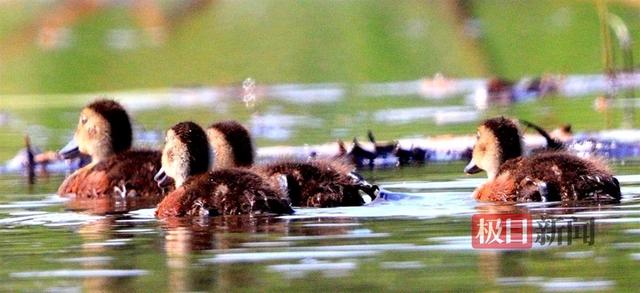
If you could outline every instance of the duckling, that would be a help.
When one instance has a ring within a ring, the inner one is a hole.
[[[464,171],[470,175],[485,170],[489,180],[474,191],[474,197],[479,200],[502,201],[563,201],[590,200],[597,201],[618,202],[621,197],[619,182],[611,173],[605,163],[594,159],[584,159],[569,153],[560,151],[548,151],[534,154],[529,157],[522,156],[522,139],[517,122],[503,117],[488,119],[480,125],[471,160]]]
[[[163,184],[168,176],[174,179],[176,189],[168,194],[157,207],[156,215],[161,218],[186,216],[257,214],[263,213],[286,214],[294,213],[289,203],[280,192],[258,175],[246,169],[234,168],[209,171],[211,153],[206,134],[202,128],[193,122],[182,122],[175,125],[167,131],[165,144],[162,154],[162,167],[155,177],[158,184]]]
[[[354,167],[337,159],[333,160],[316,160],[306,161],[284,160],[263,165],[253,166],[254,160],[254,149],[251,137],[248,130],[237,121],[222,121],[211,125],[207,130],[209,142],[216,154],[213,166],[216,168],[233,166],[234,167],[250,167],[275,185],[279,184],[286,187],[289,199],[294,206],[313,207],[358,206],[366,203],[358,191],[362,190],[367,193],[373,198],[378,187],[369,184],[360,176],[353,172]]]
[[[153,176],[160,168],[161,152],[150,150],[130,150],[132,142],[132,129],[129,117],[125,109],[117,102],[107,99],[99,99],[84,107],[81,113],[74,137],[59,153],[62,158],[69,159],[85,154],[91,157],[91,163],[77,170],[68,177],[60,186],[57,193],[63,196],[73,194],[80,198],[99,198],[117,196],[135,196],[154,197],[160,200],[164,191],[154,183]]]

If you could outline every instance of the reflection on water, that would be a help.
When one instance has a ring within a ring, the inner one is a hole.
[[[234,216],[212,218],[156,220],[151,209],[112,213],[102,208],[90,211],[98,214],[75,211],[74,203],[49,195],[0,195],[0,279],[0,291],[163,291],[258,290],[262,291],[297,290],[469,290],[479,288],[491,290],[593,291],[610,290],[634,290],[640,273],[640,176],[621,176],[624,196],[623,204],[611,206],[563,206],[557,203],[542,203],[511,205],[481,204],[470,199],[471,190],[480,182],[477,178],[432,182],[406,182],[392,181],[383,183],[385,189],[399,194],[363,207],[320,209],[300,209],[292,216],[275,217],[263,216],[256,217]],[[595,241],[591,246],[576,240],[570,245],[536,245],[530,250],[476,250],[471,247],[470,218],[473,213],[526,213],[531,213],[537,222],[543,217],[556,219],[559,227],[572,220],[583,221],[595,219]]]

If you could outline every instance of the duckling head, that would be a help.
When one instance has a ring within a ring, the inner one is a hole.
[[[180,187],[185,181],[190,176],[204,173],[208,171],[210,159],[210,150],[206,135],[203,129],[193,122],[182,122],[175,125],[168,130],[165,139],[165,143],[162,154],[162,167],[154,178],[160,185],[164,183],[167,176],[174,179],[176,187]]]
[[[103,159],[116,153],[128,150],[131,146],[132,140],[132,131],[129,117],[125,109],[118,102],[108,99],[101,99],[93,102],[84,108],[81,112],[76,130],[73,138],[59,153],[63,158],[68,159],[76,157],[81,153],[88,155],[92,157],[92,162],[98,162]]]
[[[472,156],[471,160],[464,170],[467,174],[475,174],[485,169],[489,178],[495,178],[499,168],[507,160],[518,157],[522,155],[522,140],[518,124],[513,120],[501,117],[486,120],[478,127],[477,140],[473,148]]]
[[[217,169],[221,169],[235,167],[249,167],[253,165],[255,156],[254,147],[249,131],[244,126],[237,122],[229,120],[215,123],[207,128],[207,135],[211,150],[214,154],[213,158],[212,167]]]

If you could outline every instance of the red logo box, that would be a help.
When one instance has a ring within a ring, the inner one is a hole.
[[[533,230],[532,219],[529,214],[474,214],[471,221],[472,245],[473,249],[530,249],[533,243],[532,240]]]

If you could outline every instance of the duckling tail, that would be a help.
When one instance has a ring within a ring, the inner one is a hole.
[[[524,120],[519,121],[527,127],[529,127],[535,129],[540,135],[544,137],[547,143],[547,149],[554,150],[562,150],[565,148],[564,147],[563,143],[557,140],[550,137],[550,136],[544,129],[537,125],[528,121]]]

